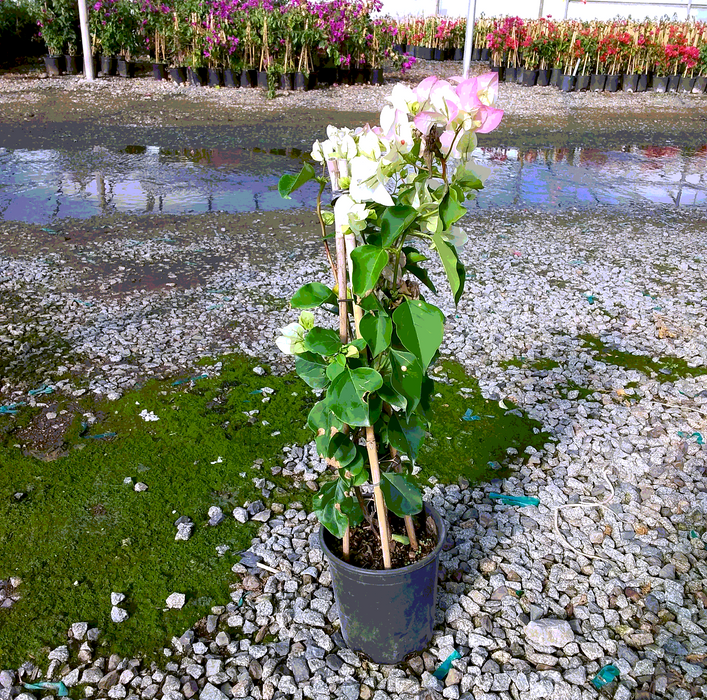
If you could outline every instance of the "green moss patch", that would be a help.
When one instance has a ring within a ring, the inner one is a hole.
[[[464,368],[456,362],[444,361],[439,365],[440,371],[432,371],[432,376],[445,381],[437,383],[437,395],[434,400],[430,435],[422,448],[419,463],[422,469],[420,476],[423,482],[430,476],[435,476],[442,483],[455,483],[461,475],[471,482],[481,482],[507,475],[511,472],[507,469],[508,447],[522,453],[528,445],[540,450],[551,438],[549,434],[542,432],[541,422],[530,419],[507,399],[503,401],[504,408],[496,401],[485,399],[476,380],[465,372]]]
[[[634,354],[620,351],[608,345],[599,338],[592,335],[581,335],[581,339],[585,348],[595,351],[595,357],[600,361],[618,366],[628,370],[636,370],[660,382],[675,381],[681,378],[693,377],[707,374],[707,367],[690,367],[684,359],[664,355],[655,360],[649,355]]]
[[[117,401],[88,406],[100,420],[89,427],[78,413],[65,437],[66,457],[47,462],[23,455],[15,429],[0,430],[0,575],[21,577],[21,600],[9,610],[0,610],[0,667],[13,667],[36,655],[44,645],[64,644],[70,623],[83,620],[104,630],[105,651],[129,655],[152,654],[207,613],[211,605],[227,603],[234,554],[250,546],[255,527],[239,525],[231,516],[217,527],[208,526],[207,508],[220,502],[227,507],[262,497],[252,484],[252,477],[266,477],[284,489],[272,498],[283,503],[302,495],[267,469],[281,454],[283,445],[310,441],[311,433],[302,423],[315,398],[294,374],[282,377],[254,375],[252,361],[233,356],[225,359],[221,375],[173,386],[171,382],[153,382]],[[125,592],[130,619],[118,626],[110,621],[110,592]],[[185,514],[195,522],[194,534],[188,542],[175,542],[175,520]],[[176,591],[187,594],[187,604],[182,611],[164,610],[167,596]],[[124,478],[147,483],[148,490],[138,494]],[[147,423],[138,415],[144,408],[160,418]],[[230,551],[221,558],[216,553],[217,545],[229,545]],[[269,401],[263,404],[263,387],[275,389]],[[13,423],[13,417],[0,416],[0,423]],[[115,438],[89,437],[114,432]]]

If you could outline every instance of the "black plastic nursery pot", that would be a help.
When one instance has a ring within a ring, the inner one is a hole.
[[[605,91],[613,93],[618,91],[620,83],[621,76],[617,74],[615,75],[608,75],[606,79],[605,87]]]
[[[489,60],[489,56],[490,50],[487,48],[483,48],[482,50],[481,48],[480,59],[482,61],[487,61]]]
[[[636,86],[636,92],[644,92],[648,89],[649,83],[649,74],[645,73],[641,73],[643,74],[639,74],[638,79]]]
[[[433,518],[437,531],[437,546],[426,558],[402,569],[368,570],[352,566],[335,556],[329,547],[335,538],[321,525],[319,532],[319,542],[330,564],[335,600],[337,605],[343,638],[350,649],[367,654],[375,663],[390,664],[400,663],[408,654],[424,650],[431,640],[434,629],[439,559],[446,537],[446,528],[438,512],[430,504],[425,504],[426,514]]]
[[[124,78],[134,78],[136,66],[135,62],[119,58],[117,61],[117,71],[120,76]]]
[[[604,91],[607,76],[604,74],[592,74],[590,78],[590,91]]]
[[[111,76],[115,76],[117,72],[117,58],[114,56],[109,56],[101,55],[101,72],[105,75]]]
[[[309,88],[309,82],[308,77],[304,73],[300,72],[295,72],[294,75],[293,86],[295,91],[307,91]]]
[[[695,78],[693,77],[682,76],[679,83],[678,92],[683,93],[691,93],[695,84]]]
[[[221,87],[223,84],[223,70],[216,68],[208,68],[208,85],[211,87]]]
[[[44,56],[45,70],[49,76],[60,76],[64,69],[64,55],[59,56]]]
[[[161,63],[152,63],[152,71],[153,79],[158,81],[165,80],[167,76],[167,68],[165,64]]]
[[[170,67],[168,70],[170,79],[177,84],[182,84],[186,82],[186,67]]]
[[[517,68],[509,66],[505,66],[505,73],[504,78],[506,83],[516,83],[516,78]],[[500,80],[500,74],[499,77]]]
[[[524,69],[523,73],[522,82],[523,86],[531,87],[535,85],[538,77],[538,71],[536,70]]]
[[[562,76],[564,75],[562,68],[553,68],[551,73],[550,84],[554,87],[561,87]]]
[[[398,44],[393,44],[392,49],[397,54],[401,55],[406,52],[406,45],[397,43]]]
[[[579,92],[580,91],[586,91],[589,89],[590,81],[590,75],[577,75],[576,78],[575,91]]]
[[[481,60],[481,49],[477,47],[473,48],[471,60],[476,61]],[[456,48],[454,55],[454,60],[463,60],[463,49]],[[457,58],[457,54],[460,54],[459,58]]]
[[[378,69],[371,69],[370,82],[371,85],[384,85],[384,71],[383,67]]]
[[[416,57],[422,60],[432,60],[432,54],[433,50],[429,47],[421,46],[417,46]]]
[[[496,65],[494,65],[490,67],[490,71],[493,72],[497,73],[499,81],[503,81],[505,76],[505,72],[506,70],[504,66]]]
[[[263,89],[268,90],[268,80],[267,71],[262,71],[258,70],[256,76],[257,74],[257,87]]]
[[[224,77],[224,86],[230,88],[240,88],[240,72],[235,72],[231,69],[224,69],[223,73]]]
[[[525,69],[523,68],[518,67],[516,70],[516,83],[519,84],[523,84]]]
[[[207,74],[207,67],[196,67],[198,68],[187,67],[187,79],[188,83],[194,86],[203,86],[206,84],[208,75]]]
[[[242,88],[255,88],[257,84],[257,71],[254,69],[247,69],[242,71],[240,78],[240,83]]]
[[[280,89],[287,91],[292,91],[294,88],[294,73],[285,73],[280,76]]]
[[[65,70],[67,75],[74,75],[78,74],[82,72],[83,62],[83,56],[69,55],[64,55],[65,66]]]
[[[443,59],[443,53],[442,49],[436,48],[432,49],[431,50],[431,60],[438,61],[442,61]]]
[[[681,77],[680,75],[673,75],[668,77],[668,81],[667,88],[667,92],[677,92],[680,83]]]
[[[571,92],[575,90],[576,76],[570,75],[563,75],[561,85],[561,90],[564,92]]]
[[[550,82],[550,71],[547,69],[539,69],[537,72],[537,77],[536,84],[543,87],[548,86]]]
[[[638,77],[639,78],[638,74],[624,74],[622,80],[622,88],[623,92],[637,92]]]
[[[695,83],[692,90],[693,94],[699,94],[704,93],[707,89],[707,76],[700,76],[695,79]]]
[[[653,92],[664,93],[667,91],[669,76],[653,76]]]

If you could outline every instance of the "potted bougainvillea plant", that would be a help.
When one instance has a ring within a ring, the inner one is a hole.
[[[445,525],[436,510],[424,501],[411,473],[429,424],[434,385],[427,372],[443,341],[444,312],[424,299],[423,287],[436,291],[424,264],[432,254],[438,256],[457,304],[464,290],[465,270],[458,253],[468,236],[457,223],[467,211],[464,202],[475,197],[489,171],[472,160],[478,133],[491,132],[500,122],[503,112],[494,107],[498,90],[497,74],[447,81],[431,76],[414,88],[398,82],[380,116],[380,127],[367,125],[353,130],[328,126],[326,141],[315,142],[311,156],[322,168],[306,164],[298,175],[283,175],[278,188],[285,198],[309,181],[318,182],[317,217],[334,283],[330,286],[314,280],[296,290],[290,306],[301,311],[298,321],[285,327],[276,342],[283,352],[294,355],[296,371],[321,396],[306,420],[316,436],[317,449],[336,475],[314,497],[314,509],[320,521],[320,543],[329,561],[343,636],[350,648],[365,652],[377,663],[395,663],[428,645],[433,631],[439,554],[445,541]],[[322,206],[322,194],[330,181],[333,192],[333,208]],[[323,322],[327,310],[339,316],[335,329]]]

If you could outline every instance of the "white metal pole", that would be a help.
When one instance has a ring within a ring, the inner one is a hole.
[[[88,13],[86,0],[78,0],[79,15],[83,50],[84,66],[84,75],[86,80],[91,81],[95,80],[94,67],[91,43],[88,24]]]
[[[567,19],[568,15],[568,11],[570,2],[570,0],[565,0],[565,6],[564,15],[564,19]]]
[[[463,60],[463,76],[466,80],[469,74],[471,56],[473,45],[473,39],[475,18],[476,6],[476,0],[468,0],[467,20],[465,40]]]

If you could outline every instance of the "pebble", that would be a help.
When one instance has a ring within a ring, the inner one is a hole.
[[[185,594],[181,593],[174,592],[167,597],[166,602],[167,608],[174,609],[180,609],[185,605],[186,598]]]
[[[128,619],[129,616],[126,610],[116,606],[113,606],[111,610],[111,619],[113,622],[118,624],[123,622]]]
[[[544,647],[562,647],[574,641],[575,637],[574,632],[567,621],[563,620],[547,619],[539,619],[529,622],[525,627],[525,633],[528,639],[535,644]]]

